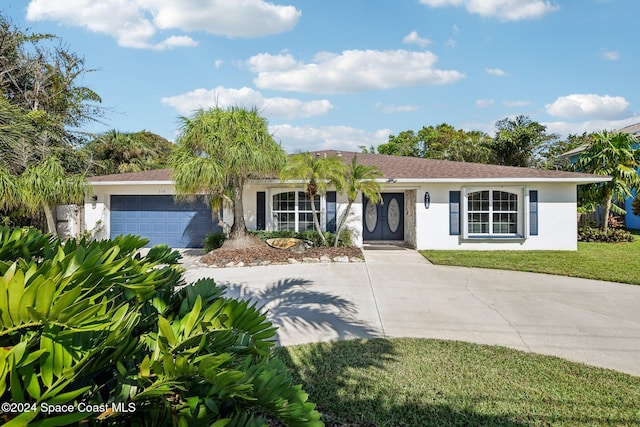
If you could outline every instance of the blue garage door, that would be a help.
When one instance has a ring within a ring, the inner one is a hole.
[[[201,199],[191,202],[177,202],[173,196],[148,196],[112,195],[111,202],[110,238],[120,235],[133,234],[149,239],[149,246],[160,244],[166,244],[173,248],[191,248],[202,247],[204,239],[209,233],[222,230],[213,220],[210,207]]]

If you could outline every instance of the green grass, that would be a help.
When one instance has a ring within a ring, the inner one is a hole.
[[[640,426],[640,378],[612,371],[569,362],[558,358],[525,353],[505,348],[450,341],[407,339],[384,340],[376,339],[311,344],[277,349],[277,353],[292,369],[294,377],[310,395],[309,400],[316,403],[328,426],[501,426]]]
[[[640,285],[640,232],[634,232],[636,239],[631,243],[578,243],[578,251],[449,251],[429,250],[419,252],[434,264],[522,271],[569,276],[633,284]]]

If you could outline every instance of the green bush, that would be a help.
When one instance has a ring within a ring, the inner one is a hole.
[[[578,231],[578,241],[587,242],[617,243],[630,242],[634,242],[634,236],[629,232],[625,230],[617,228],[609,228],[605,234],[601,229],[588,227],[586,228],[580,228]]]
[[[205,252],[209,252],[216,249],[220,248],[226,240],[226,235],[221,232],[215,232],[206,236],[204,242],[204,246]]]
[[[32,230],[0,228],[0,402],[29,404],[30,411],[3,411],[0,418],[8,426],[41,425],[99,425],[174,426],[201,425],[230,426],[240,425],[263,426],[270,418],[291,426],[320,426],[319,414],[300,387],[292,384],[288,371],[278,359],[271,356],[276,330],[254,303],[225,297],[225,289],[209,278],[187,285],[183,280],[179,254],[165,246],[155,246],[144,257],[138,252],[148,241],[134,236],[119,237],[111,241],[59,240]],[[44,413],[53,405],[73,405],[71,412]]]

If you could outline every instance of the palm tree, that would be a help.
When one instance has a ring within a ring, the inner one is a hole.
[[[369,199],[372,203],[376,204],[382,201],[382,197],[380,193],[383,184],[375,180],[383,175],[376,166],[370,166],[359,164],[357,160],[357,155],[354,155],[351,164],[347,167],[345,175],[345,186],[344,191],[347,195],[348,205],[338,225],[334,246],[337,247],[339,242],[339,237],[346,223],[351,210],[352,206],[360,192]]]
[[[315,205],[315,199],[318,194],[324,194],[328,186],[333,186],[338,190],[342,190],[345,172],[345,166],[337,157],[320,157],[307,152],[293,155],[289,160],[280,173],[281,180],[301,180],[305,182],[305,191],[308,195],[310,200],[313,219],[315,228],[323,243],[326,247],[327,243],[321,228]]]
[[[259,115],[256,109],[249,110],[237,107],[226,109],[216,107],[208,110],[199,109],[190,117],[181,117],[182,124],[175,152],[171,159],[172,173],[178,195],[186,197],[204,194],[213,199],[229,194],[234,216],[234,221],[223,247],[233,249],[259,245],[263,243],[249,233],[245,224],[242,196],[244,184],[253,179],[274,176],[286,161],[286,154],[268,132],[267,121]]]
[[[82,204],[90,187],[84,176],[68,174],[55,156],[50,156],[42,162],[29,166],[18,179],[17,189],[19,204],[25,208],[29,214],[34,214],[41,210],[45,212],[47,231],[57,237],[56,223],[53,214],[53,210],[56,205],[71,203],[76,204]]]
[[[600,185],[601,194],[604,205],[604,218],[602,226],[603,231],[607,232],[609,215],[612,209],[612,202],[625,199],[629,197],[640,188],[640,176],[637,169],[640,165],[640,148],[633,148],[638,142],[634,136],[628,133],[611,133],[604,130],[593,135],[592,143],[586,150],[582,152],[576,163],[575,168],[580,171],[594,174],[612,176],[611,180]]]

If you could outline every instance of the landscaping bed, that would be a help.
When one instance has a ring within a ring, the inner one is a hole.
[[[343,263],[364,261],[364,257],[362,252],[359,248],[349,247],[318,247],[308,248],[300,253],[285,249],[279,249],[266,246],[254,247],[246,249],[227,249],[219,248],[205,254],[200,261],[205,264],[218,267],[231,267],[254,266],[278,264],[285,264],[331,262],[339,262]]]

